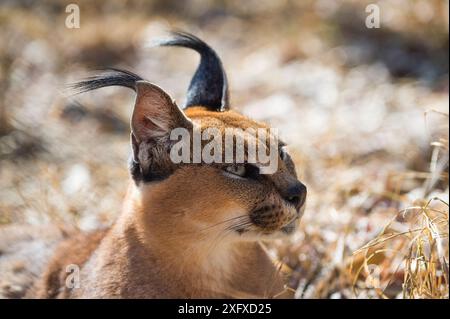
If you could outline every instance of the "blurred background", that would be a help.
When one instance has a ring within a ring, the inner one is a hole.
[[[125,88],[108,88],[76,97],[65,97],[64,85],[92,74],[93,70],[108,66],[121,67],[135,72],[160,86],[181,103],[199,57],[189,50],[174,48],[153,48],[149,45],[152,39],[173,28],[189,31],[204,39],[220,54],[229,78],[232,106],[253,118],[268,122],[279,129],[296,163],[300,178],[308,186],[309,198],[300,230],[291,240],[266,244],[274,258],[290,273],[289,287],[296,291],[296,298],[448,298],[448,196],[449,33],[448,0],[342,1],[326,0],[265,0],[111,1],[1,0],[0,5],[0,224],[23,223],[29,224],[68,223],[87,231],[111,224],[120,211],[128,179],[127,160],[129,153],[129,121],[134,94]],[[80,10],[80,28],[66,28],[66,5],[76,3]],[[380,28],[366,28],[366,5],[377,4],[380,10]]]

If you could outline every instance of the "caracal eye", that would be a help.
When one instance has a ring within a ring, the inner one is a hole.
[[[246,174],[246,169],[244,165],[231,165],[226,167],[225,166],[225,171],[231,174],[236,175],[242,177]]]

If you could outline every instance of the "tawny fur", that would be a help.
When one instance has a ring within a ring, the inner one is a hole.
[[[195,165],[181,167],[163,181],[136,185],[130,182],[123,209],[117,220],[110,229],[87,234],[77,233],[69,236],[55,228],[50,235],[45,231],[40,234],[53,238],[45,241],[45,253],[38,255],[41,259],[36,270],[27,272],[24,284],[7,278],[14,275],[14,261],[5,255],[9,252],[22,247],[14,246],[4,252],[11,242],[17,245],[18,239],[13,236],[7,236],[0,230],[0,267],[2,271],[3,291],[0,286],[0,297],[52,298],[254,298],[288,296],[284,291],[282,276],[268,256],[257,239],[243,237],[223,231],[226,220],[246,214],[256,207],[270,205],[275,212],[269,216],[277,227],[283,225],[291,218],[292,213],[276,191],[296,177],[291,164],[280,163],[279,169],[264,186],[227,178],[214,167]],[[266,127],[232,111],[215,113],[199,107],[189,109],[185,114],[191,119],[201,119],[203,128],[215,126],[221,129],[227,127]],[[72,263],[80,267],[80,288],[74,289],[67,288],[66,279],[69,274],[65,268]],[[4,286],[20,285],[20,293],[8,293]],[[30,249],[22,260],[27,263],[29,259],[36,257]],[[20,231],[27,233],[33,241],[35,237],[27,230]]]

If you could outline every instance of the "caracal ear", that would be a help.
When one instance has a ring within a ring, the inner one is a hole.
[[[145,142],[153,144],[164,142],[169,139],[170,133],[173,129],[181,127],[189,129],[192,127],[192,124],[182,111],[172,100],[169,95],[156,85],[146,81],[136,81],[136,88],[137,96],[131,120],[132,139],[138,144]]]

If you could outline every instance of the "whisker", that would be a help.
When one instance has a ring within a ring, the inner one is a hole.
[[[230,225],[230,226],[225,229],[229,230],[233,230],[236,231],[241,229],[245,229],[247,226],[251,226],[253,223],[251,221],[247,220],[237,224]]]
[[[178,238],[183,235],[187,237],[192,235],[193,234],[197,234],[203,236],[200,238],[205,239],[208,235],[207,229],[208,230],[209,230],[215,227],[229,223],[232,224],[224,228],[227,229],[234,225],[235,222],[239,223],[238,224],[242,223],[241,220],[245,220],[249,217],[246,215],[239,215],[241,216],[236,216],[219,222],[215,224],[211,225],[208,226],[198,230],[187,231],[183,231],[183,233],[178,233]]]
[[[214,227],[216,227],[222,225],[226,223],[233,222],[233,221],[243,219],[249,217],[246,215],[239,215],[241,216],[234,217],[217,223],[206,227],[199,230],[200,231],[202,231],[210,229]]]

